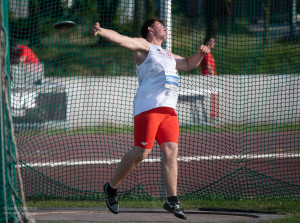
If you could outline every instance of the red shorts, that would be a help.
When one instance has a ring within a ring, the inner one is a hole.
[[[140,147],[147,149],[152,149],[155,140],[155,138],[159,145],[165,142],[173,142],[178,144],[179,132],[179,127],[178,118],[176,113],[173,108],[167,107],[158,107],[145,112],[141,113],[134,117],[134,145]]]

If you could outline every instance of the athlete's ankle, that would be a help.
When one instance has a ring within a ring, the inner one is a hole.
[[[171,197],[167,197],[168,202],[171,202],[178,203],[178,197],[176,196],[169,196]]]
[[[108,183],[107,190],[109,193],[109,194],[114,195],[116,195],[117,191],[117,188],[112,187],[110,183]]]

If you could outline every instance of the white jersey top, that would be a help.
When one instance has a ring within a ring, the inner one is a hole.
[[[161,107],[171,107],[176,109],[176,106],[178,98],[178,88],[179,80],[178,73],[176,69],[176,63],[175,59],[172,54],[158,46],[157,46],[150,43],[150,49],[147,57],[144,62],[140,65],[136,66],[136,73],[138,78],[139,86],[134,100],[133,109],[134,116],[154,108]]]

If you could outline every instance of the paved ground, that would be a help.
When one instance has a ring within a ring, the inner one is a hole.
[[[119,214],[113,214],[106,209],[108,208],[39,208],[34,210],[30,210],[31,216],[38,222],[52,221],[67,222],[212,222],[210,223],[217,222],[259,222],[263,221],[281,218],[285,216],[268,213],[258,213],[244,212],[220,210],[218,211],[196,210],[184,210],[188,217],[186,221],[175,217],[174,215],[162,209],[128,208],[122,208]]]

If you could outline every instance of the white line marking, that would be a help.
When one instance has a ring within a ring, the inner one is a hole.
[[[204,160],[226,160],[249,159],[266,159],[264,158],[270,159],[293,158],[299,158],[300,154],[290,153],[276,153],[272,154],[268,154],[236,155],[223,155],[202,156],[190,157],[186,156],[182,157],[178,157],[177,160],[180,162],[203,161]],[[105,160],[83,161],[70,161],[52,162],[48,162],[40,163],[42,162],[34,163],[21,164],[20,167],[47,167],[68,166],[91,165],[108,165],[120,163],[121,159],[115,159],[111,160]],[[152,158],[150,159],[146,159],[142,162],[148,163],[152,163],[161,162],[161,158]]]

